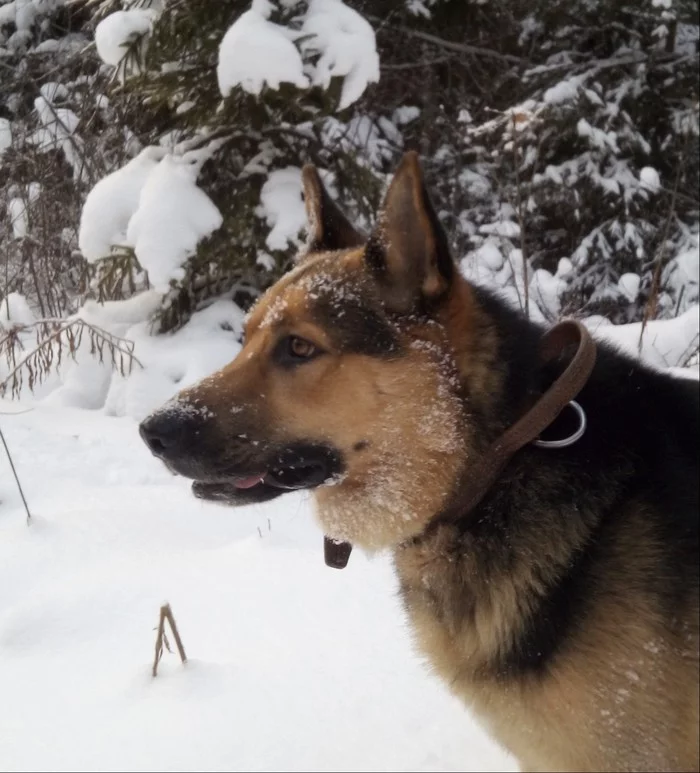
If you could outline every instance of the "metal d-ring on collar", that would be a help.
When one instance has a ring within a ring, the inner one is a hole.
[[[538,439],[533,441],[533,445],[543,448],[562,448],[567,447],[578,441],[584,435],[587,425],[587,421],[585,412],[578,402],[572,400],[567,404],[574,409],[578,416],[580,424],[576,431],[569,436],[565,438],[554,440],[544,440]]]

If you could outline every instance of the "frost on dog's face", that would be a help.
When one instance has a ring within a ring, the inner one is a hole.
[[[377,228],[366,243],[334,205],[313,168],[303,170],[310,240],[297,266],[267,292],[247,317],[244,348],[232,363],[188,390],[143,423],[142,434],[153,450],[174,470],[193,479],[196,495],[235,504],[264,501],[291,489],[314,488],[318,516],[327,535],[373,549],[395,544],[422,530],[425,518],[441,507],[463,461],[462,414],[459,385],[444,323],[439,319],[449,294],[454,266],[424,190],[415,158],[408,157],[393,180]],[[169,425],[178,441],[155,437],[163,425]]]

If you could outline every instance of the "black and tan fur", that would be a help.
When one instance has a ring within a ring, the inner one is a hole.
[[[144,438],[172,469],[193,479],[197,495],[236,504],[266,500],[291,488],[313,488],[318,518],[326,534],[369,550],[392,549],[405,605],[418,645],[434,669],[526,770],[577,771],[698,771],[698,442],[700,415],[697,383],[659,373],[601,344],[594,373],[578,398],[588,417],[588,430],[576,444],[556,451],[529,446],[518,452],[477,509],[465,514],[462,505],[474,463],[489,444],[512,424],[558,374],[540,365],[536,354],[543,330],[459,275],[423,184],[416,156],[408,154],[395,174],[373,233],[366,239],[352,227],[330,199],[313,167],[303,170],[310,244],[295,268],[268,291],[248,317],[244,349],[230,365],[180,395],[141,425]],[[564,414],[550,430],[555,437],[568,433]]]

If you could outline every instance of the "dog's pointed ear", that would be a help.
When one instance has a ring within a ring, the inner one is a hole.
[[[396,312],[409,312],[421,303],[429,306],[439,301],[449,289],[456,269],[449,247],[447,237],[438,219],[424,184],[422,171],[416,152],[409,152],[404,155],[389,187],[375,228],[368,241],[365,256],[368,266],[379,283],[381,295],[387,308]]]
[[[307,244],[306,253],[344,249],[362,245],[367,238],[354,228],[328,193],[315,166],[307,163],[302,170],[302,180],[304,199],[307,217]]]

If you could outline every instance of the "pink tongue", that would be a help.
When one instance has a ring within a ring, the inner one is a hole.
[[[234,484],[236,488],[243,489],[248,489],[253,487],[263,481],[263,476],[258,475],[245,478],[234,480]]]

